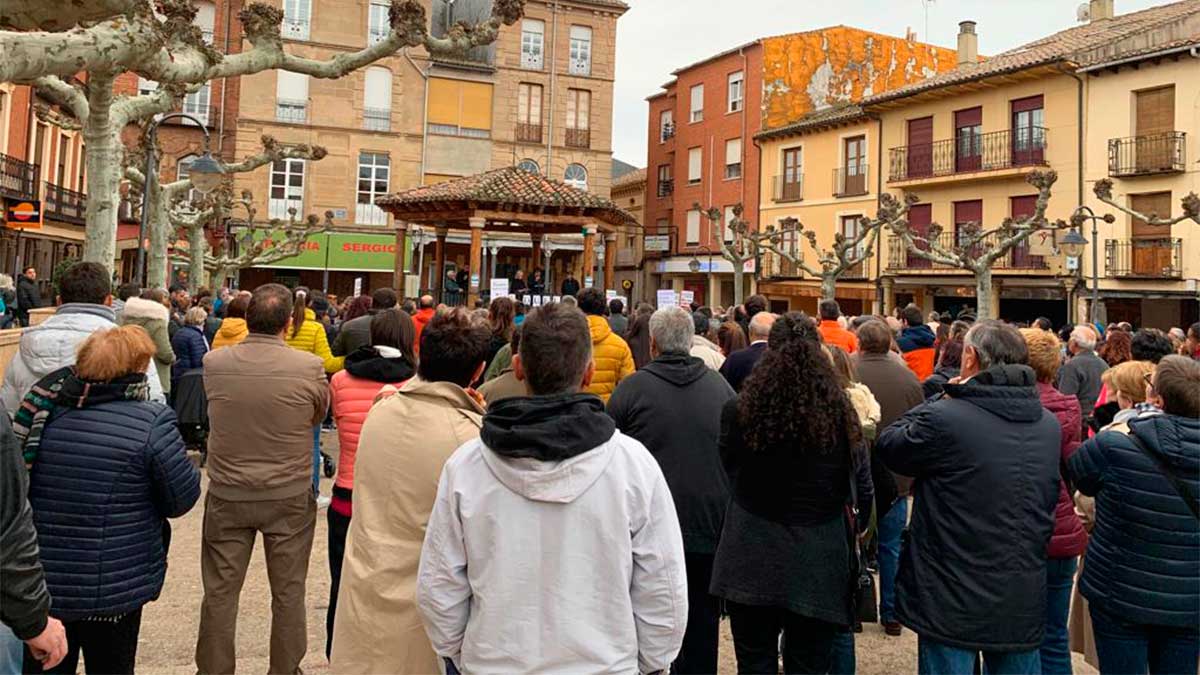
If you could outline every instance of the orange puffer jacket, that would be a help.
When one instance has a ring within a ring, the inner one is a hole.
[[[364,347],[347,358],[347,369],[334,374],[330,383],[333,415],[336,422],[339,444],[339,453],[335,486],[353,490],[355,457],[362,428],[379,392],[386,386],[391,385],[398,388],[413,375],[413,369],[402,358],[386,358],[375,352],[378,348]]]

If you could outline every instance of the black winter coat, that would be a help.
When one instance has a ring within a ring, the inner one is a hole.
[[[50,599],[39,557],[37,534],[27,496],[27,473],[19,444],[13,432],[8,414],[0,408],[0,580],[0,620],[22,640],[38,636],[46,627],[50,606]]]
[[[176,360],[172,367],[172,382],[176,381],[186,371],[203,367],[203,359],[209,350],[209,344],[199,326],[184,326],[177,331],[172,339],[172,348],[176,356]]]
[[[17,307],[18,316],[27,317],[30,310],[40,307],[42,305],[41,294],[37,284],[23,275],[19,275],[16,285]]]
[[[961,369],[953,367],[938,367],[931,376],[921,383],[924,395],[926,399],[942,392],[946,383],[959,375]]]
[[[165,519],[181,516],[191,509],[200,495],[199,474],[186,455],[173,412],[160,403],[119,401],[58,413],[45,427],[30,482],[30,496],[47,583],[54,600],[52,614],[63,621],[128,613],[159,597],[166,571]]]
[[[608,403],[607,410],[621,432],[642,442],[660,464],[674,500],[682,532],[685,552],[710,554],[715,552],[730,494],[729,485],[718,450],[722,407],[737,396],[721,376],[707,367],[702,360],[688,355],[668,354],[660,357],[620,382]]]
[[[875,447],[891,471],[914,477],[914,512],[902,543],[895,604],[900,622],[921,636],[961,649],[992,651],[1029,651],[1041,646],[1046,619],[1046,548],[1054,529],[1058,494],[1061,431],[1057,419],[1041,405],[1033,369],[1021,365],[993,367],[960,384],[946,384],[944,394],[911,410],[882,432]]]
[[[721,367],[720,372],[735,391],[740,391],[743,384],[765,352],[768,346],[766,342],[760,342],[729,354]]]
[[[1089,543],[1080,590],[1094,606],[1131,623],[1195,628],[1200,622],[1200,526],[1181,497],[1151,458],[1146,456],[1124,432],[1109,429],[1088,441],[1067,460],[1067,470],[1078,491],[1096,497],[1096,524]],[[1132,420],[1129,425],[1132,434],[1166,463],[1194,494],[1200,494],[1200,420],[1178,416],[1156,415]]]
[[[336,337],[331,342],[331,351],[334,356],[348,356],[362,347],[370,345],[370,325],[376,312],[372,311],[370,313],[342,323]]]

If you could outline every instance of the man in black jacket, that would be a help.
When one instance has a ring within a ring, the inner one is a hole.
[[[688,620],[682,648],[674,663],[673,673],[717,673],[720,600],[708,593],[714,558],[729,497],[729,485],[718,450],[722,407],[737,396],[721,376],[689,353],[694,323],[687,311],[676,306],[658,309],[650,318],[650,346],[654,360],[621,382],[608,402],[608,412],[621,432],[640,441],[659,462],[672,495],[681,526],[688,583]]]
[[[1025,364],[1028,349],[1018,331],[997,321],[982,321],[966,334],[961,376],[946,384],[944,394],[916,407],[883,431],[876,445],[882,459],[894,472],[914,477],[914,511],[907,540],[902,546],[896,593],[897,618],[919,635],[919,673],[969,673],[980,651],[988,671],[1000,673],[1040,673],[1040,651],[1046,620],[1046,548],[1054,527],[1059,477],[1060,428],[1055,417],[1040,404],[1034,371]]]
[[[776,318],[774,314],[762,311],[756,313],[749,323],[749,333],[750,345],[729,355],[721,367],[720,372],[735,391],[740,391],[743,382],[749,376],[767,348],[769,334]]]
[[[334,356],[346,356],[356,351],[361,347],[370,345],[370,326],[373,316],[385,310],[391,310],[396,307],[398,300],[397,294],[393,289],[386,287],[375,290],[371,296],[371,308],[367,314],[343,323],[332,345],[332,352]]]
[[[41,293],[36,283],[37,273],[36,268],[29,267],[17,278],[17,304],[15,315],[21,326],[29,327],[29,311],[42,306]]]
[[[49,615],[50,601],[39,556],[37,537],[27,496],[27,475],[20,447],[14,434],[7,414],[0,414],[0,622],[0,672],[22,672],[22,640],[46,670],[57,665],[67,654],[67,641],[63,623]]]

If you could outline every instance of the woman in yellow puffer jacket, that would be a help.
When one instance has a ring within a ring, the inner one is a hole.
[[[341,370],[344,362],[344,357],[334,357],[331,351],[324,325],[317,320],[315,312],[311,307],[313,296],[306,287],[297,287],[294,293],[294,304],[292,322],[285,339],[289,347],[313,354],[322,359],[326,373],[331,375]],[[313,479],[314,493],[322,505],[319,487],[322,454],[320,450],[320,440],[321,424],[317,424],[313,430],[314,445],[313,454]]]

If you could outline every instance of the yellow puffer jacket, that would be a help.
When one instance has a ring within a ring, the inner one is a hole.
[[[316,320],[315,312],[311,309],[305,309],[305,319],[299,330],[294,332],[289,327],[286,337],[286,342],[289,347],[316,355],[323,360],[326,373],[331,374],[338,372],[343,368],[344,357],[334,357],[331,351],[324,326]]]
[[[624,339],[614,333],[603,316],[587,316],[593,344],[593,355],[596,368],[591,384],[586,391],[598,396],[606,403],[620,381],[635,371],[635,365],[631,351]]]

